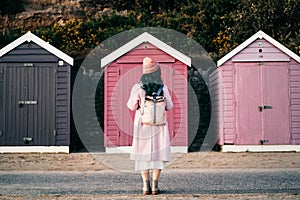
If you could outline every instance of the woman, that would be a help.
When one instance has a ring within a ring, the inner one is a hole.
[[[143,59],[143,75],[141,76],[140,83],[135,84],[132,88],[130,96],[127,105],[129,109],[136,111],[134,122],[134,132],[133,137],[132,152],[130,156],[130,160],[135,160],[135,171],[141,171],[141,175],[143,180],[143,193],[144,195],[152,193],[154,196],[160,192],[158,188],[158,180],[162,169],[164,169],[167,162],[171,161],[170,144],[168,125],[167,121],[163,126],[154,126],[142,124],[141,119],[140,103],[142,98],[146,95],[151,95],[159,90],[162,85],[163,87],[161,94],[166,97],[166,110],[170,110],[173,106],[173,103],[169,94],[168,88],[163,83],[161,76],[161,70],[159,64],[154,62],[151,58],[147,57]],[[149,175],[150,169],[152,172],[152,188],[150,185]]]

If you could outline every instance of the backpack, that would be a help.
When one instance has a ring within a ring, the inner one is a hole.
[[[159,89],[157,93],[153,93],[152,97],[148,95],[142,98],[141,103],[142,120],[142,124],[145,124],[155,126],[161,126],[166,124],[165,109],[166,105],[166,101],[164,96],[160,96],[160,94],[163,88],[163,84]]]

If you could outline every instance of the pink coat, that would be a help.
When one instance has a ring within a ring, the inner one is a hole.
[[[140,109],[136,111],[141,98],[145,96],[145,91],[142,89],[140,84],[135,84],[132,88],[130,96],[127,105],[130,110],[136,110],[135,118],[134,119],[134,130],[132,148],[132,152],[130,156],[131,160],[156,161],[171,161],[170,144],[170,139],[169,134],[168,123],[163,126],[153,126],[145,125],[141,123],[141,114]],[[173,105],[167,86],[164,86],[163,89],[164,96],[166,97],[166,110],[172,109]]]

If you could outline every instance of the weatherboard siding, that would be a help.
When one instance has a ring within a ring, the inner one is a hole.
[[[224,111],[223,116],[224,116],[223,120],[224,126],[223,124],[224,142],[226,144],[233,144],[235,139],[235,133],[234,135],[235,129],[235,115],[232,113],[235,113],[235,109],[234,90],[234,72],[233,63],[230,62],[225,64],[222,68],[222,74],[221,72],[222,78],[223,95],[224,107],[223,105]]]
[[[222,124],[224,112],[223,111],[223,105],[224,103],[222,99],[223,95],[222,79],[221,75],[220,68],[216,68],[209,76],[209,87],[211,103],[212,107],[211,108],[211,116],[210,129],[216,133],[223,133],[223,122]],[[219,138],[218,140],[220,144],[223,144],[224,138],[223,139],[224,134],[219,134]]]
[[[258,39],[251,44],[232,58],[232,61],[237,62],[241,62],[246,61],[250,62],[251,61],[255,62],[259,61],[263,62],[272,61],[289,61],[290,57],[286,54],[277,48],[272,44],[264,39]],[[262,47],[259,46],[262,45]]]
[[[291,143],[294,144],[300,144],[300,68],[299,63],[295,62],[297,61],[292,60],[289,67],[290,77],[290,102],[291,128]]]

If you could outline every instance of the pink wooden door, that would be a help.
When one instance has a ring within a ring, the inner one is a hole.
[[[135,111],[130,111],[127,106],[127,102],[129,98],[132,86],[140,81],[140,77],[142,73],[142,69],[141,64],[137,64],[137,67],[131,67],[135,64],[119,64],[119,78],[115,92],[116,91],[117,95],[113,95],[117,98],[118,103],[117,108],[118,106],[117,112],[114,114],[116,118],[117,123],[119,130],[119,134],[117,138],[117,146],[128,146],[132,145],[132,140],[134,124],[134,119]]]
[[[264,63],[264,65],[258,65],[254,63],[244,63],[242,64],[236,64],[236,91],[235,95],[236,101],[236,108],[237,114],[236,119],[237,125],[236,123],[237,144],[289,144],[289,110],[288,79],[287,63]]]
[[[115,88],[114,92],[113,97],[117,99],[117,108],[113,112],[114,118],[117,124],[119,131],[117,138],[117,146],[128,146],[132,145],[132,140],[133,130],[134,124],[133,124],[135,112],[129,110],[126,104],[130,94],[132,86],[140,81],[140,78],[142,74],[142,63],[136,65],[138,66],[134,67],[132,66],[136,64],[129,63],[131,64],[119,64],[119,79]],[[161,66],[162,73],[162,77],[164,84],[168,86],[171,96],[172,94],[172,71],[173,71],[171,63],[167,64],[163,63]],[[172,110],[166,112],[167,118],[169,123],[169,127],[170,133],[174,133],[172,132],[173,127]]]
[[[173,101],[174,101],[175,96],[173,94],[173,76],[172,78],[173,72],[173,63],[164,63],[162,64],[161,65],[161,70],[163,83],[168,87],[169,91],[170,94]],[[171,141],[172,139],[172,137],[176,136],[172,133],[174,133],[174,126],[173,113],[174,109],[173,109],[169,111],[166,111],[166,114],[168,123],[169,127],[168,125],[170,136]]]
[[[236,124],[237,144],[257,144],[261,138],[262,130],[262,117],[261,112],[258,111],[258,106],[262,104],[261,95],[261,84],[260,67],[255,64],[247,64],[245,67],[245,64],[236,64],[236,78],[235,76],[236,84],[235,83],[236,90],[235,94],[236,108]]]
[[[263,103],[266,109],[263,109],[262,113],[263,117],[263,134],[262,139],[265,140],[265,144],[289,144],[289,107],[288,72],[288,68],[287,63],[281,62],[283,63],[278,62],[276,63],[266,63],[262,67],[262,77],[263,99]]]

